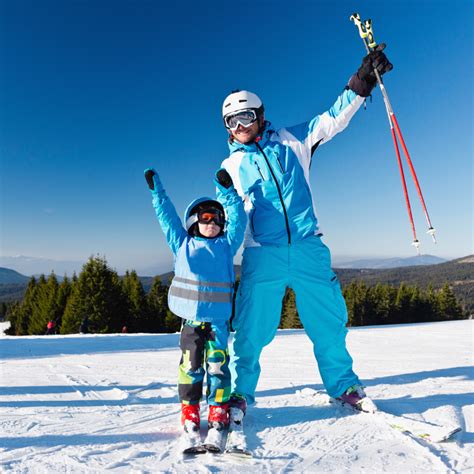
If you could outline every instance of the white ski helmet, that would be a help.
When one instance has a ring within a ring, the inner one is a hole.
[[[249,91],[243,90],[234,91],[226,97],[223,103],[222,110],[222,116],[223,118],[230,113],[234,113],[240,110],[250,109],[254,109],[257,111],[257,115],[261,115],[264,109],[263,104],[259,97],[255,94]]]

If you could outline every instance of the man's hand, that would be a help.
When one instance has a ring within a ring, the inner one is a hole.
[[[374,70],[375,67],[381,76],[393,69],[393,65],[391,64],[383,51],[386,46],[384,42],[374,47],[376,48],[363,58],[362,63],[358,70],[351,78],[349,82],[348,87],[362,97],[368,97],[371,93],[373,88],[376,86],[377,80]]]
[[[364,57],[361,65],[357,73],[360,79],[369,82],[376,83],[376,76],[374,70],[375,68],[381,76],[386,73],[393,69],[393,65],[391,64],[383,51],[387,45],[384,43],[380,43],[382,44],[377,45],[374,50]]]

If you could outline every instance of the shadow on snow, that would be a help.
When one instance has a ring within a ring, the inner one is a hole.
[[[63,336],[29,336],[0,338],[0,354],[2,359],[23,359],[28,358],[55,357],[59,355],[74,355],[122,352],[159,351],[179,348],[179,334],[119,334],[109,335],[85,335]]]

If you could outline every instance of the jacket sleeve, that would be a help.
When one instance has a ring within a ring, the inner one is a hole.
[[[247,222],[247,216],[245,212],[243,202],[233,186],[227,189],[215,182],[217,187],[217,198],[222,204],[225,210],[227,218],[227,223],[226,236],[231,249],[232,256],[236,254],[243,241]]]
[[[353,116],[363,103],[364,99],[351,90],[346,88],[330,109],[308,121],[298,125],[281,129],[279,133],[281,137],[287,144],[293,148],[300,148],[300,154],[304,154],[306,160],[310,160],[313,153],[318,146],[327,142],[338,133],[345,129]],[[304,148],[304,153],[302,152],[301,148]]]
[[[187,233],[183,226],[174,206],[164,190],[161,190],[153,194],[153,205],[158,220],[165,235],[168,244],[174,255],[176,255],[182,243],[186,237]]]

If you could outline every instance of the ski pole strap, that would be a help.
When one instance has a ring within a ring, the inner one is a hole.
[[[357,13],[355,13],[351,15],[350,20],[354,22],[354,23],[357,27],[359,31],[359,34],[362,39],[365,39],[368,35],[365,25],[362,23],[360,15]]]
[[[371,19],[367,19],[364,24],[367,36],[367,40],[369,48],[374,48],[378,45],[375,41],[372,29],[372,21]]]

